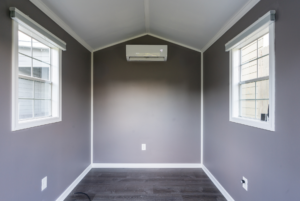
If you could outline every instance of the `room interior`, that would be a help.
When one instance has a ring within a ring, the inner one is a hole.
[[[300,2],[292,0],[91,0],[0,0],[0,64],[1,68],[0,79],[0,200],[15,201],[19,200],[68,201],[101,200],[134,200],[273,201],[289,201],[300,200],[300,157],[298,115],[300,111],[298,104],[300,97],[296,87],[300,85],[298,48],[300,29],[298,25]],[[108,190],[115,182],[124,182],[115,189]],[[137,46],[135,52],[128,51]],[[158,48],[156,53],[151,47]]]

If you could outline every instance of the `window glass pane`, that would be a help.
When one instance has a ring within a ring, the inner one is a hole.
[[[239,108],[239,113],[241,117],[254,119],[258,120],[262,120],[262,114],[264,118],[268,112],[269,102],[269,63],[269,47],[269,32],[249,44],[240,49],[240,82],[244,82],[247,81],[248,83],[239,85],[239,95],[240,99]],[[257,81],[257,78],[263,78],[268,80]]]
[[[258,60],[258,77],[262,77],[269,76],[269,56],[266,56]]]
[[[33,58],[34,58],[41,61],[46,63],[49,64],[50,64],[50,48],[47,46],[33,39]]]
[[[19,99],[19,119],[28,119],[33,117],[33,100],[21,99]]]
[[[19,40],[18,38],[19,53],[24,54],[30,56],[31,56],[31,37],[27,36],[27,35],[19,31],[18,34]]]
[[[243,64],[257,58],[257,40],[253,42],[246,46],[241,49],[241,63]]]
[[[49,100],[35,100],[34,103],[34,113],[35,117],[44,117],[51,116],[51,101]]]
[[[19,74],[24,75],[31,76],[31,58],[23,55],[21,54],[17,55],[19,56],[18,60]]]
[[[269,99],[269,80],[263,80],[265,81],[260,81],[256,83],[256,99]]]
[[[35,82],[35,88],[34,86],[35,92],[34,90],[35,98],[36,99],[46,99],[50,100],[51,98],[51,84],[47,83],[37,82]]]
[[[246,84],[242,84],[241,87],[241,99],[255,99],[255,83],[250,83]]]
[[[50,65],[43,62],[41,62],[37,60],[33,59],[33,77],[40,78],[40,79],[49,80],[50,76],[49,77],[50,73]]]
[[[241,81],[245,81],[257,78],[257,60],[254,61],[249,63],[247,63],[241,66]]]
[[[261,114],[266,114],[268,113],[269,101],[270,100],[257,100],[256,103],[256,119],[261,120]]]
[[[34,94],[33,93],[34,86],[33,85],[33,81],[28,80],[24,79],[19,79],[18,82],[19,87],[18,88],[18,92],[19,98],[33,98]]]
[[[263,55],[268,55],[269,53],[269,34],[266,34],[266,35],[258,39],[258,57],[265,56]]]
[[[240,103],[241,104],[240,107],[241,111],[240,113],[241,117],[250,118],[256,119],[255,118],[255,100],[247,100],[245,101],[241,100]]]
[[[52,115],[52,87],[51,83],[46,83],[38,81],[28,80],[31,78],[22,78],[20,76],[18,80],[18,105],[19,119],[21,120],[44,117],[48,117]],[[18,63],[19,75],[25,75],[31,77],[33,77],[45,80],[50,80],[51,76],[51,48],[43,44],[29,36],[19,31],[18,34]]]

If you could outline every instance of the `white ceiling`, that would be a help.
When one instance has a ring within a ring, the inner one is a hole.
[[[91,51],[98,49],[145,34],[156,36],[199,51],[205,49],[227,30],[250,9],[260,0],[30,0],[67,31],[75,38]]]

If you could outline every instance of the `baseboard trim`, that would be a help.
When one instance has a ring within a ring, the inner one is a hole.
[[[86,175],[92,168],[92,165],[89,165],[73,182],[71,184],[56,200],[57,201],[64,201],[64,200],[71,192],[77,185]]]
[[[215,185],[227,200],[228,201],[234,201],[234,200],[230,195],[225,189],[213,175],[203,164],[202,167],[203,170]]]
[[[200,168],[203,166],[199,163],[93,163],[92,166],[92,168]]]

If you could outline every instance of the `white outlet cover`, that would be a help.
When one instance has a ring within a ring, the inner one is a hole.
[[[145,151],[146,149],[146,144],[142,144],[142,150]]]
[[[243,188],[247,191],[248,191],[248,180],[244,177],[243,176],[243,180],[246,182],[242,184]]]
[[[41,191],[45,190],[47,187],[47,177],[44,177],[42,180]]]

